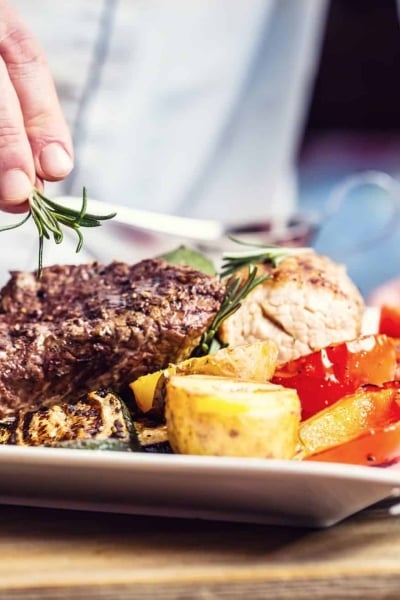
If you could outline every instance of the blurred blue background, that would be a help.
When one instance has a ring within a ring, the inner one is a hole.
[[[298,160],[300,205],[303,210],[321,210],[336,184],[348,175],[368,169],[382,170],[400,179],[400,30],[396,0],[332,0],[330,4],[319,67],[307,124]],[[386,195],[373,187],[363,187],[356,193],[352,193],[339,213],[327,222],[315,241],[316,249],[346,263],[349,273],[366,297],[378,285],[393,277],[400,276],[400,219],[393,219],[391,206]],[[384,228],[391,221],[391,229],[379,243],[366,244],[360,252],[349,251],[359,242],[371,238]]]

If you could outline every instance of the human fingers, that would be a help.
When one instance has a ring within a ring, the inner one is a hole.
[[[1,91],[0,98],[0,209],[12,212],[19,212],[25,208],[21,205],[29,196],[35,181],[35,168],[30,144],[26,133],[17,95],[12,85],[4,61],[0,58],[0,87]]]
[[[8,4],[0,0],[0,9],[4,7],[0,28],[0,53],[7,67],[10,80],[16,92],[22,112],[25,130],[32,150],[35,171],[40,178],[52,181],[61,179],[68,175],[73,166],[73,153],[71,140],[68,128],[62,113],[45,55],[37,41]]]
[[[8,202],[4,203],[0,202],[0,211],[5,211],[5,212],[17,214],[27,212],[29,209],[29,205],[28,201],[24,201],[16,204]],[[36,188],[43,192],[44,188],[43,181],[39,178],[37,176],[34,184],[35,188]]]

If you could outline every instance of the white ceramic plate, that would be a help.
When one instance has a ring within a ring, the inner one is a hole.
[[[327,527],[385,498],[400,495],[400,467],[387,468],[365,467],[323,463],[168,455],[123,453],[116,452],[4,446],[0,448],[0,503],[120,512],[125,513],[229,520],[316,527]]]
[[[316,527],[327,527],[385,498],[400,496],[400,465],[386,468],[366,467],[327,463],[150,454],[141,454],[117,452],[0,446],[0,503],[120,512],[124,513],[216,519]],[[366,334],[377,330],[378,312],[374,309],[367,309],[363,329]]]

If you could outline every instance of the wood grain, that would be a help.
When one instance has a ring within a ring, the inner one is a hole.
[[[308,530],[255,525],[154,518],[4,506],[0,508],[0,597],[15,600],[79,599],[120,600],[130,599],[201,600],[237,598],[299,600],[326,598],[398,599],[400,587],[400,520],[389,518],[383,509],[359,515],[333,528],[326,530]]]

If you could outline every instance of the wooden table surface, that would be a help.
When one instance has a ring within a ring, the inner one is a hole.
[[[387,509],[379,507],[357,515],[328,530],[311,530],[257,525],[156,518],[47,509],[0,506],[0,597],[15,600],[81,599],[116,600],[138,599],[145,600],[284,599],[297,600],[349,598],[378,599],[400,599],[400,519],[388,515]]]

